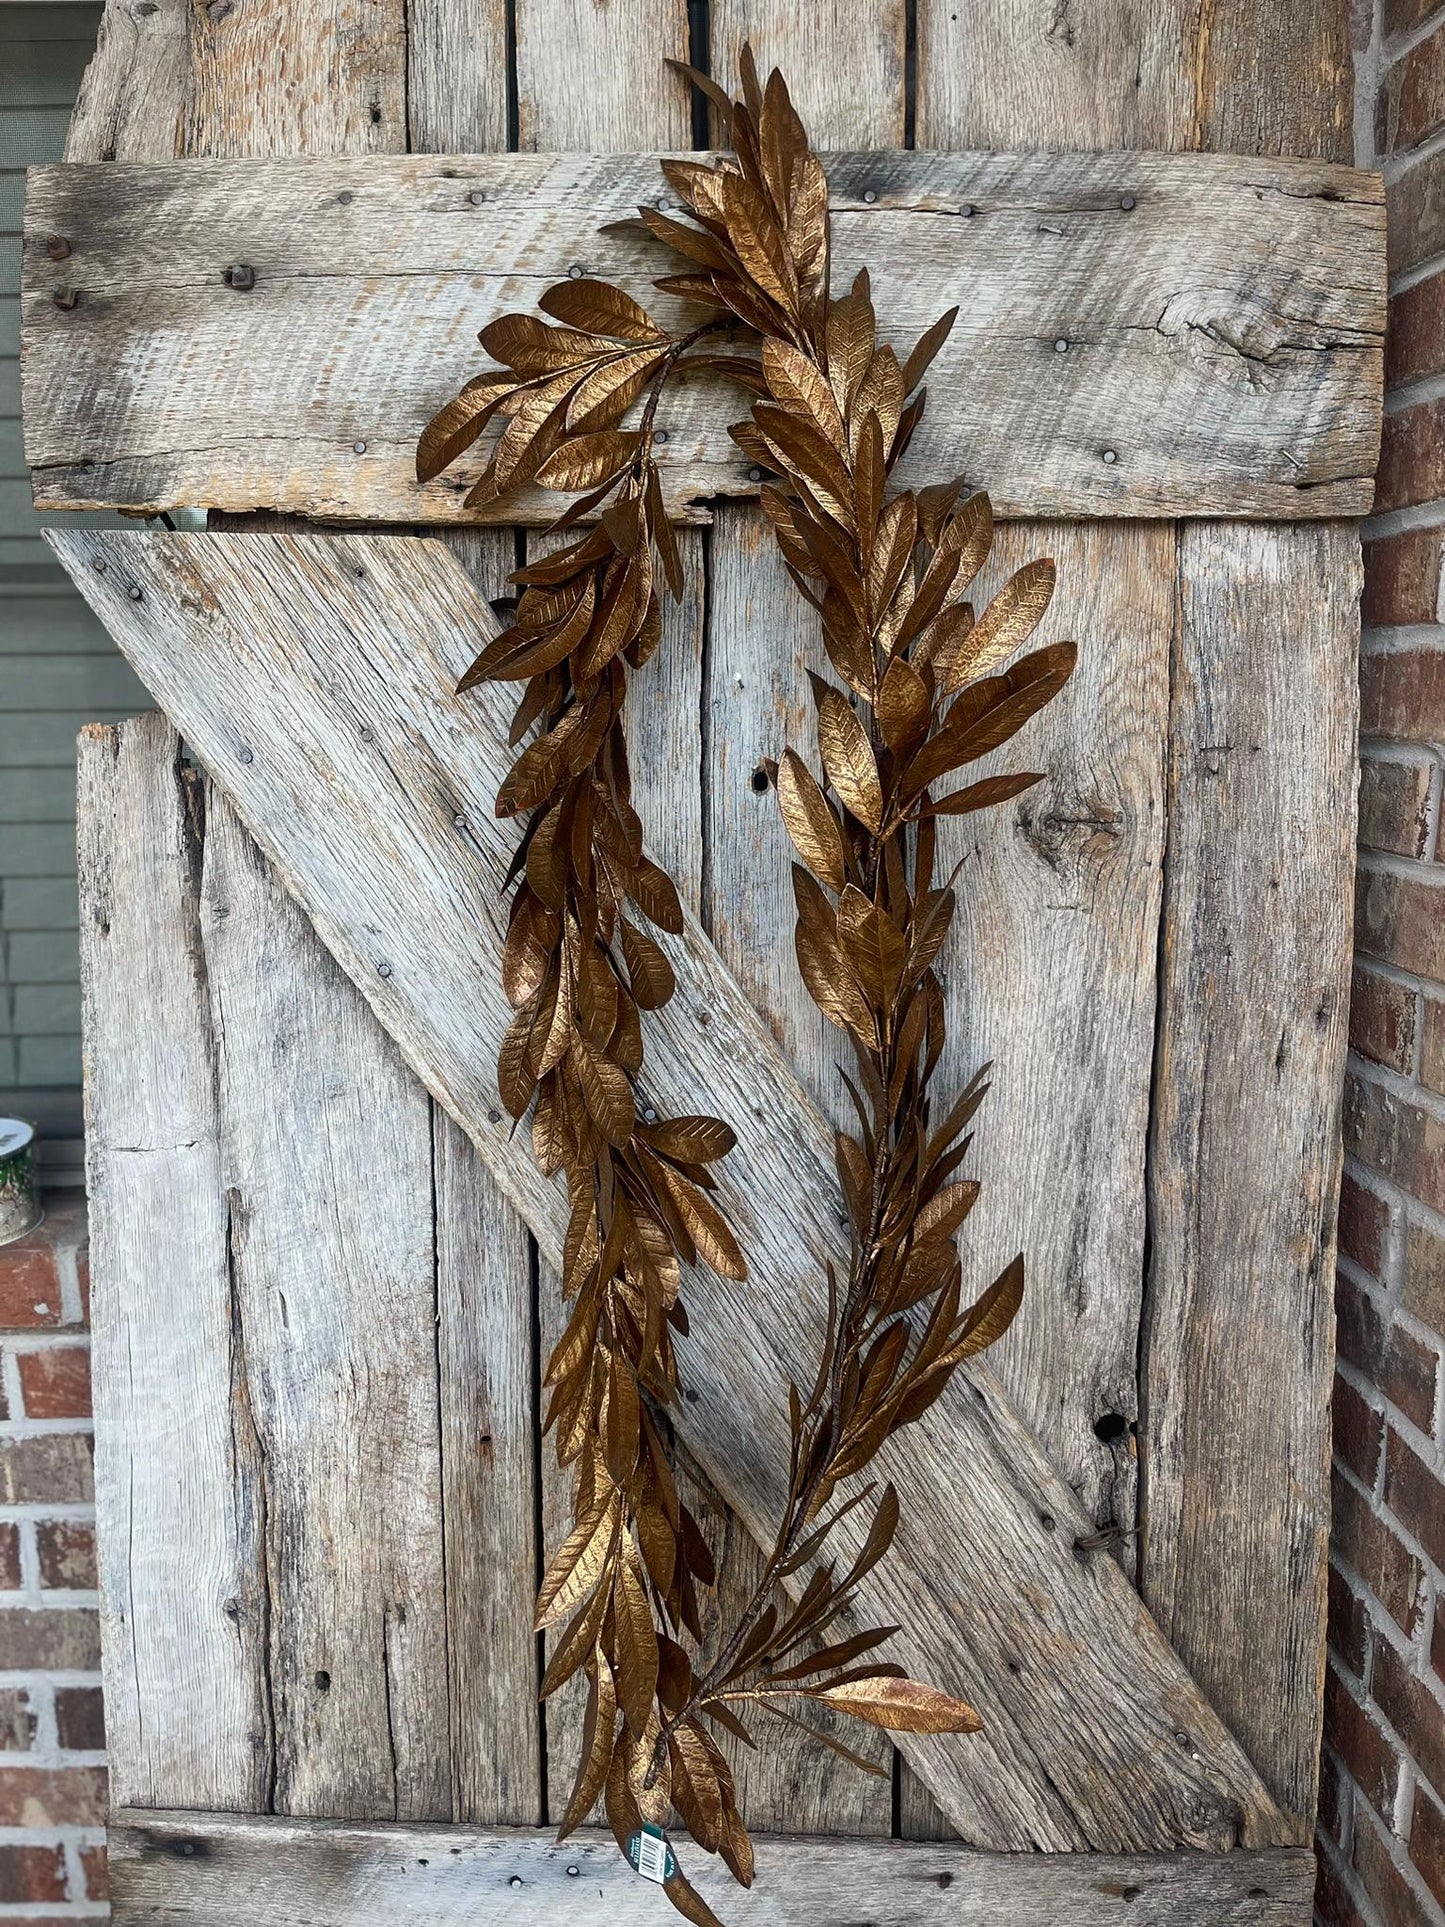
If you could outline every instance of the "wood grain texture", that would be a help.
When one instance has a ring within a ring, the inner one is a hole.
[[[685,148],[690,142],[691,110],[688,83],[665,66],[665,59],[689,59],[688,0],[515,0],[518,145],[523,152],[568,148],[608,154],[655,146]],[[666,185],[657,177],[650,188],[653,200]]]
[[[1327,160],[1354,158],[1353,87],[1349,8],[1345,0],[1295,0],[1285,9],[1276,9],[1265,0],[1197,0],[1195,123],[1189,144],[1209,150],[1264,155],[1293,154]]]
[[[750,41],[761,74],[780,67],[788,81],[791,95],[815,146],[820,149],[898,149],[905,144],[905,72],[907,56],[907,10],[904,0],[880,0],[862,9],[843,0],[817,0],[805,8],[776,5],[772,0],[712,0],[709,9],[710,70],[725,86],[737,91],[741,45]]]
[[[418,429],[482,363],[475,330],[503,309],[532,306],[542,285],[572,264],[609,273],[642,293],[663,264],[658,243],[596,232],[658,190],[654,157],[525,155],[33,169],[27,200],[22,350],[26,450],[41,507],[201,505],[238,511],[269,507],[333,520],[456,523],[473,466],[418,487],[412,470]],[[1217,514],[1294,518],[1358,512],[1369,505],[1378,441],[1383,302],[1382,209],[1377,179],[1309,164],[1216,157],[892,154],[835,157],[835,282],[870,261],[880,313],[904,343],[957,300],[963,312],[932,373],[930,408],[903,468],[916,479],[956,470],[987,478],[1000,512],[1067,516]],[[724,432],[737,398],[698,381],[668,397],[662,469],[674,505],[756,492],[750,469]],[[552,506],[533,494],[492,508],[495,520],[550,518]],[[223,275],[238,260],[255,270],[255,287],[238,293]],[[44,243],[57,232],[72,243],[67,260],[51,261]],[[60,285],[81,291],[69,312],[52,300]]]
[[[120,1927],[163,1921],[179,1927],[349,1927],[572,1927],[580,1919],[636,1927],[669,1920],[668,1902],[622,1862],[609,1836],[586,1831],[557,1847],[546,1834],[496,1829],[480,1834],[412,1827],[310,1823],[209,1814],[121,1811],[110,1829],[113,1913]],[[1306,1927],[1315,1859],[1305,1851],[1137,1857],[980,1855],[954,1846],[761,1838],[757,1842],[758,1880],[751,1892],[737,1890],[719,1865],[694,1852],[687,1868],[706,1898],[742,1927],[840,1927],[878,1920],[892,1927],[1131,1927]]]
[[[1176,150],[1191,146],[1195,99],[1194,44],[1199,0],[918,0],[917,139],[922,146]]]
[[[507,1015],[495,977],[502,914],[496,891],[514,836],[490,817],[510,697],[494,688],[460,701],[452,692],[487,613],[441,546],[398,538],[202,537],[62,532],[52,543],[91,603],[185,733],[416,1070],[471,1135],[555,1263],[563,1203],[506,1131],[491,1070]],[[881,1468],[916,1499],[894,1555],[866,1585],[863,1608],[905,1625],[898,1654],[909,1670],[950,1683],[981,1707],[988,1730],[967,1743],[911,1738],[908,1755],[966,1838],[1009,1846],[1112,1849],[1276,1843],[1290,1832],[1240,1752],[1181,1670],[1113,1562],[1079,1560],[1072,1542],[1089,1521],[986,1372],[958,1380],[923,1423],[890,1444]],[[691,1283],[695,1330],[683,1357],[687,1441],[757,1537],[777,1514],[787,1459],[782,1385],[816,1354],[822,1260],[841,1248],[828,1132],[700,931],[670,945],[679,993],[654,1026],[642,1091],[661,1111],[715,1107],[740,1133],[718,1194],[753,1261],[755,1283],[738,1288],[700,1272]],[[957,1499],[959,1467],[968,1467],[967,1503]],[[768,1289],[768,1317],[756,1316],[759,1286]]]
[[[213,1030],[198,916],[202,813],[198,779],[181,766],[179,741],[161,717],[82,733],[79,766],[79,852],[91,1250],[97,1509],[107,1528],[100,1533],[102,1650],[111,1787],[120,1801],[149,1806],[189,1798],[222,1808],[264,1810],[271,1773],[271,1733],[265,1682],[266,1627],[261,1562],[263,1467],[244,1410],[244,1382],[236,1354]],[[187,1522],[183,1535],[157,1527],[162,1520]]]
[[[292,1814],[449,1820],[452,1811],[444,1655],[446,1639],[428,1100],[343,973],[316,946],[308,927],[228,808],[208,808],[199,915],[217,1049],[222,1179],[230,1223],[233,1332],[241,1378],[235,1389],[264,1467],[262,1541],[267,1639],[266,1673],[275,1739],[271,1807]]]
[[[67,162],[279,155],[372,155],[403,152],[406,147],[406,10],[402,0],[276,0],[262,7],[220,0],[204,6],[166,0],[146,14],[119,0],[108,0],[97,46],[74,110],[67,139]]]
[[[1045,780],[1003,808],[940,824],[939,870],[961,864],[959,910],[943,969],[950,1038],[941,1075],[956,1089],[984,1062],[993,1065],[991,1092],[978,1117],[975,1167],[984,1189],[963,1241],[970,1272],[981,1284],[1022,1250],[1026,1263],[1024,1305],[990,1364],[1097,1526],[1134,1532],[1138,1337],[1144,1274],[1145,1182],[1164,839],[1170,655],[1176,588],[1176,532],[1166,525],[1004,526],[974,598],[980,609],[1017,567],[1042,554],[1056,559],[1059,588],[1030,646],[1071,638],[1081,641],[1079,666],[1062,694],[1022,736],[980,765],[980,773],[1042,769]],[[1131,1538],[1113,1546],[1128,1573],[1135,1570]]]
[[[406,0],[408,148],[414,152],[492,152],[508,147],[507,0]]]
[[[454,1819],[475,1824],[538,1824],[543,1819],[540,1720],[536,1696],[540,1678],[532,1609],[536,1580],[536,1409],[532,1287],[534,1263],[529,1233],[471,1143],[439,1105],[433,1107],[438,1367],[447,1609],[446,1634]]]
[[[1314,1814],[1323,1661],[1335,1223],[1339,1166],[1339,1102],[1346,1044],[1354,809],[1359,552],[1349,527],[1279,530],[1186,526],[1180,552],[1181,625],[1173,723],[1159,1058],[1150,1180],[1152,1251],[1146,1334],[1144,1597],[1290,1814]]]

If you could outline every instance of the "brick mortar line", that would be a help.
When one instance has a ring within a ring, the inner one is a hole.
[[[1336,1362],[1336,1373],[1352,1383],[1357,1376],[1389,1410],[1397,1430],[1438,1479],[1445,1480],[1445,1454],[1434,1436],[1419,1429],[1368,1373],[1341,1355]],[[1378,1301],[1386,1291],[1355,1263],[1342,1254],[1339,1262],[1341,1272],[1357,1290],[1368,1296],[1374,1309],[1383,1312],[1393,1322],[1413,1321],[1413,1315],[1388,1302],[1381,1306]],[[1425,1325],[1423,1344],[1439,1354],[1442,1337],[1430,1327]],[[1437,1402],[1432,1411],[1432,1421],[1438,1420],[1438,1386]]]
[[[1445,1125],[1445,1097],[1385,1066],[1364,1058],[1352,1048],[1348,1053],[1347,1070],[1365,1082],[1378,1088],[1397,1100],[1413,1103],[1438,1123]],[[1436,980],[1425,979],[1420,981],[1432,983]]]

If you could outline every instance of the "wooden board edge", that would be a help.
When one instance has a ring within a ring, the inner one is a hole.
[[[641,1927],[674,1919],[662,1895],[630,1871],[605,1831],[584,1829],[560,1845],[546,1829],[437,1827],[123,1808],[111,1815],[112,1918],[118,1927],[208,1927],[221,1918],[234,1927],[409,1927],[570,1927],[580,1918],[605,1918],[616,1927]],[[785,1919],[795,1927],[824,1927],[846,1893],[849,1918],[908,1927],[1104,1927],[1116,1919],[1133,1927],[1304,1927],[1311,1915],[1315,1859],[1308,1849],[1136,1855],[978,1853],[953,1842],[759,1836],[757,1884],[749,1894],[734,1886],[720,1865],[679,1841],[689,1876],[734,1927],[758,1927]]]

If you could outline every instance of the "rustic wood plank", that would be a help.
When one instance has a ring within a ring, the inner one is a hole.
[[[113,1916],[120,1927],[165,1921],[173,1927],[208,1927],[221,1918],[233,1927],[433,1927],[573,1927],[581,1915],[633,1927],[671,1919],[667,1901],[622,1862],[609,1836],[588,1830],[557,1847],[548,1835],[518,1830],[467,1831],[233,1817],[219,1814],[121,1811],[110,1828]],[[749,1894],[733,1887],[721,1866],[693,1853],[688,1870],[707,1899],[740,1926],[834,1927],[867,1919],[895,1927],[1182,1927],[1304,1927],[1309,1920],[1315,1858],[1305,1851],[1127,1857],[986,1855],[953,1847],[885,1841],[813,1841],[762,1836],[757,1842],[758,1881]]]
[[[262,8],[241,5],[161,6],[151,13],[138,12],[122,0],[108,0],[94,57],[86,73],[69,129],[65,156],[69,162],[163,160],[206,157],[401,153],[407,148],[405,0],[279,0]]]
[[[1280,11],[1264,0],[1210,0],[1199,9],[1194,126],[1189,144],[1216,151],[1303,155],[1328,160],[1348,160],[1354,157],[1354,82],[1348,0],[1300,0]]]
[[[230,1223],[233,1328],[242,1379],[236,1390],[261,1455],[268,1685],[275,1736],[272,1805],[279,1812],[426,1819],[452,1817],[447,1737],[444,1601],[429,1102],[347,978],[315,945],[308,926],[228,808],[209,808],[204,851],[200,928],[217,1042],[221,1172]]]
[[[598,5],[596,0],[515,0],[518,144],[525,153],[562,147],[611,154],[648,146],[687,147],[690,139],[691,111],[688,85],[664,65],[665,58],[689,59],[688,0],[633,0],[625,6]],[[665,184],[656,176],[649,195],[654,201]]]
[[[181,766],[179,740],[161,717],[82,732],[79,765],[79,852],[91,1250],[95,1279],[92,1333],[98,1512],[109,1528],[100,1534],[102,1649],[111,1786],[118,1800],[147,1806],[191,1798],[217,1808],[264,1808],[271,1774],[261,1553],[262,1465],[246,1416],[233,1325],[228,1222],[214,1066],[214,1036],[198,917],[202,814],[198,779]],[[152,1530],[160,1519],[187,1521],[183,1534]]]
[[[507,0],[406,0],[408,146],[412,152],[491,152],[508,148]]]
[[[906,128],[905,73],[907,58],[907,9],[904,0],[881,0],[863,9],[845,0],[818,0],[807,8],[780,7],[771,0],[712,0],[708,10],[711,71],[727,86],[736,89],[741,46],[749,40],[763,75],[774,65],[782,70],[814,146],[819,149],[865,148],[877,150],[904,147]]]
[[[476,156],[32,170],[26,224],[23,363],[26,448],[41,507],[198,505],[239,510],[269,507],[347,521],[457,522],[469,474],[416,485],[413,448],[420,425],[480,364],[476,327],[576,262],[645,289],[662,262],[657,243],[596,232],[658,189],[653,156]],[[1216,514],[1295,518],[1366,509],[1377,447],[1383,313],[1382,210],[1377,179],[1311,164],[1206,157],[899,154],[835,157],[835,281],[870,261],[881,315],[904,341],[957,299],[963,312],[932,377],[933,401],[905,468],[919,477],[957,469],[987,478],[1001,513],[1062,516]],[[736,400],[699,381],[669,398],[664,468],[674,504],[756,491],[749,469],[723,431]],[[553,513],[538,497],[491,510],[511,521]],[[238,259],[255,269],[255,288],[239,293],[222,276]],[[56,264],[44,244],[58,232],[72,253]],[[51,298],[61,285],[81,292],[68,312]]]
[[[396,538],[214,537],[63,531],[51,539],[84,594],[162,699],[427,1085],[468,1130],[554,1263],[560,1246],[562,1200],[506,1132],[491,1067],[508,1016],[495,977],[502,918],[497,889],[514,833],[490,818],[510,697],[497,688],[460,700],[452,689],[487,624],[486,611],[441,545]],[[1115,1565],[1077,1559],[1073,1540],[1089,1521],[985,1371],[959,1380],[924,1423],[890,1444],[883,1467],[915,1500],[894,1555],[867,1585],[865,1607],[903,1623],[900,1658],[976,1700],[989,1729],[966,1744],[911,1738],[908,1753],[965,1837],[1020,1846],[1127,1848],[1273,1843],[1289,1832],[1246,1761],[1164,1644]],[[841,1247],[828,1132],[696,925],[670,948],[679,994],[654,1026],[644,1091],[663,1110],[716,1107],[740,1132],[719,1193],[755,1263],[755,1283],[739,1289],[701,1272],[691,1282],[695,1333],[684,1354],[687,1440],[758,1537],[777,1511],[787,1463],[781,1385],[815,1353],[821,1260]],[[969,1504],[954,1496],[958,1466],[969,1467]]]
[[[1088,7],[1057,0],[917,0],[917,137],[921,144],[1015,149],[1060,147],[1175,150],[1190,147],[1196,97],[1192,44],[1201,11],[1196,0],[1092,0]]]
[[[1359,580],[1358,539],[1351,528],[1273,530],[1202,525],[1181,532],[1181,628],[1172,742],[1159,1059],[1150,1188],[1153,1241],[1146,1333],[1144,1597],[1290,1814],[1314,1816],[1324,1643],[1333,1273],[1349,973]]]
[[[438,1105],[433,1113],[438,1325],[437,1333],[447,1606],[446,1642],[455,1820],[484,1824],[537,1824],[542,1820],[540,1723],[536,1695],[540,1680],[532,1606],[536,1582],[536,1423],[531,1240],[525,1226],[465,1134]]]
[[[1003,809],[940,826],[940,867],[962,865],[957,923],[945,969],[950,1038],[943,1072],[957,1088],[983,1062],[994,1066],[991,1094],[979,1115],[977,1169],[984,1186],[965,1244],[981,1276],[992,1276],[1020,1248],[1026,1257],[1025,1304],[991,1363],[1045,1449],[1099,1527],[1134,1531],[1138,1335],[1144,1275],[1145,1151],[1149,1117],[1169,718],[1169,669],[1176,589],[1176,535],[1170,526],[1005,526],[979,588],[979,607],[1027,559],[1045,553],[1056,558],[1060,586],[1035,640],[1080,640],[1078,672],[1033,730],[980,766],[982,770],[1042,769],[1046,780]],[[1113,1550],[1132,1574],[1134,1549],[1128,1538]]]

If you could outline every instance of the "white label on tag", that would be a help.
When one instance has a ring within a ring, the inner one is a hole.
[[[659,1884],[665,1883],[667,1876],[668,1849],[666,1839],[648,1832],[644,1832],[639,1836],[636,1869],[643,1877]]]

